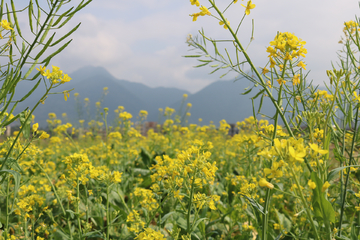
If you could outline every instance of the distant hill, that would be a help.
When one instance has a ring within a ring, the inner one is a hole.
[[[126,111],[130,112],[135,118],[138,114],[140,110],[146,110],[153,115],[151,121],[156,121],[158,114],[158,108],[164,108],[167,104],[171,104],[181,99],[184,93],[190,94],[188,91],[174,88],[166,88],[162,87],[156,88],[152,88],[140,83],[135,83],[123,80],[118,80],[102,67],[97,67],[87,66],[68,75],[73,78],[70,82],[60,86],[52,91],[55,92],[60,92],[74,88],[69,99],[65,102],[63,94],[50,94],[46,100],[44,105],[40,104],[34,113],[36,117],[36,122],[43,126],[47,125],[46,120],[49,112],[54,112],[60,119],[63,112],[66,113],[72,122],[76,122],[80,119],[90,120],[89,118],[94,119],[96,114],[95,102],[102,101],[101,107],[109,107],[109,114],[108,118],[110,123],[115,116],[114,110],[120,106],[124,106]],[[45,87],[42,82],[34,93],[25,101],[18,104],[16,114],[28,107],[32,108],[38,101],[45,91]],[[19,88],[16,90],[15,99],[19,99],[31,89],[35,85],[36,81],[23,81],[19,83]],[[84,98],[89,98],[89,115],[84,107]],[[82,104],[77,104],[74,97],[74,92],[79,94],[78,100]],[[108,87],[107,95],[103,97],[103,88]]]
[[[237,121],[241,121],[250,116],[253,116],[253,111],[251,99],[249,99],[255,95],[252,93],[245,95],[240,94],[245,91],[243,90],[252,84],[245,79],[237,81],[217,81],[209,85],[195,94],[189,95],[188,100],[193,106],[190,110],[191,115],[188,122],[198,122],[198,118],[202,118],[205,125],[212,121],[216,124],[218,124],[220,120],[224,119],[229,123],[236,123]],[[275,111],[269,99],[264,99],[261,112],[269,115]],[[179,109],[181,105],[181,100],[175,104],[171,105],[174,109]],[[257,112],[259,104],[260,97],[255,100],[255,111]],[[254,93],[257,93],[254,88]]]
[[[216,124],[224,118],[228,123],[235,123],[253,115],[252,104],[250,98],[257,92],[255,88],[248,96],[240,94],[247,87],[252,85],[248,80],[244,79],[237,81],[218,81],[211,84],[194,94],[190,94],[188,91],[175,88],[166,88],[162,87],[152,88],[140,83],[136,83],[124,80],[120,80],[111,75],[106,69],[99,67],[87,66],[69,74],[73,78],[70,82],[60,86],[53,91],[58,92],[74,88],[69,99],[65,103],[63,94],[51,94],[46,100],[44,105],[41,103],[35,111],[36,121],[42,126],[47,126],[46,120],[49,112],[53,112],[61,119],[62,112],[67,114],[71,122],[77,123],[79,119],[89,120],[90,119],[95,119],[96,113],[95,102],[102,101],[102,107],[109,107],[109,124],[115,116],[114,110],[119,106],[124,106],[126,111],[130,112],[134,117],[134,121],[140,110],[146,110],[149,112],[148,121],[158,121],[158,108],[171,107],[178,111],[184,94],[188,94],[188,98],[186,102],[190,102],[193,106],[190,110],[191,116],[188,121],[191,123],[197,123],[199,118],[202,118],[205,125],[212,121]],[[26,101],[19,103],[16,109],[18,113],[28,107],[33,107],[40,98],[45,90],[44,84],[41,85]],[[35,81],[22,81],[16,91],[15,99],[20,99],[35,83]],[[269,100],[265,98],[263,102],[262,113],[269,115],[274,114],[274,108]],[[88,113],[84,106],[84,98],[90,98]],[[108,86],[108,94],[103,97],[103,88]],[[79,93],[79,102],[75,102],[74,93]],[[256,110],[259,104],[260,96],[255,102]]]

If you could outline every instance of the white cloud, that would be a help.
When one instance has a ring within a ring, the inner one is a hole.
[[[81,27],[74,35],[74,41],[68,48],[56,61],[70,72],[88,64],[102,66],[108,69],[115,77],[144,83],[150,86],[172,86],[196,91],[217,79],[221,75],[209,76],[210,68],[200,69],[191,68],[198,63],[193,59],[182,58],[181,56],[188,54],[185,40],[188,33],[196,34],[198,29],[204,28],[206,34],[213,38],[230,39],[230,34],[218,25],[218,21],[207,16],[199,18],[197,22],[192,22],[188,14],[198,11],[195,6],[191,6],[189,1],[177,2],[162,0],[143,0],[131,1],[104,0],[97,2],[91,3],[91,7],[78,15],[75,20],[83,22]],[[359,12],[358,6],[355,1],[337,1],[333,0],[321,1],[305,0],[301,1],[275,0],[252,0],[257,6],[245,20],[238,35],[242,41],[248,42],[251,32],[251,19],[255,18],[255,39],[249,49],[249,53],[253,58],[256,66],[263,66],[267,61],[266,47],[275,36],[277,31],[291,31],[307,42],[308,54],[306,60],[308,68],[312,70],[310,77],[319,83],[326,79],[325,70],[331,68],[330,60],[336,61],[336,52],[340,47],[338,41],[342,32],[343,22],[353,19],[355,13]],[[245,11],[238,1],[228,13],[227,17],[234,27]],[[109,20],[108,12],[115,15]]]

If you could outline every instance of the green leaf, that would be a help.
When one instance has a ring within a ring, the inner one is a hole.
[[[28,11],[29,23],[31,32],[34,33],[33,28],[32,19],[33,7],[33,3],[31,0],[28,6]]]
[[[288,218],[283,214],[276,210],[275,210],[280,223],[284,228],[285,229],[286,229],[289,233],[292,227],[292,224],[290,219]]]
[[[22,98],[19,102],[21,102],[25,100],[27,98],[36,90],[39,85],[41,81],[42,80],[38,80],[38,81],[34,87],[23,97]]]
[[[245,195],[240,193],[240,195],[241,195],[248,200],[249,203],[259,211],[263,214],[265,214],[263,210],[264,210],[264,208],[252,198],[249,197]]]
[[[11,3],[13,14],[14,19],[16,28],[19,35],[20,36],[22,37],[21,30],[19,26],[18,20],[17,18],[16,11],[15,7],[14,2],[15,1],[11,0]]]
[[[193,230],[198,226],[200,222],[204,221],[209,218],[201,218],[199,219],[195,222],[195,223],[192,228]]]
[[[49,65],[48,64],[53,57],[62,51],[69,45],[72,40],[71,40],[66,43],[56,51],[50,55],[45,59],[41,62],[44,63],[45,65]]]
[[[223,74],[218,78],[222,78],[228,74],[229,72]]]
[[[35,67],[38,61],[39,60],[36,60],[29,69],[24,76],[23,79],[26,79],[31,73]]]
[[[329,175],[328,173],[327,181],[329,182],[341,171],[347,168],[354,167],[360,167],[360,165],[350,165],[348,166],[336,168],[330,171]]]
[[[66,34],[55,42],[56,43],[54,43],[50,46],[52,47],[56,45],[62,41],[69,36],[78,29],[81,24],[80,22],[77,26],[76,26]]]
[[[252,88],[250,88],[250,89],[242,93],[241,94],[241,95],[245,95],[251,92],[252,90]]]
[[[152,160],[150,153],[148,153],[148,151],[142,147],[141,150],[140,155],[143,162],[147,167],[150,166],[151,162],[151,158]]]
[[[72,11],[74,7],[71,7],[71,8],[58,17],[58,19],[54,22],[53,27],[55,27],[58,23],[59,25],[59,23],[62,19],[62,18],[68,14]]]
[[[134,175],[139,175],[139,174],[143,176],[149,175],[151,172],[149,169],[138,168],[134,168],[133,171]]]
[[[186,55],[181,57],[190,58],[197,58],[203,56],[201,55]]]
[[[315,181],[316,187],[313,191],[313,199],[312,204],[314,211],[315,216],[325,221],[335,222],[335,212],[330,202],[325,198],[325,194],[322,190],[323,183],[319,177],[317,176],[315,172],[311,172],[311,178],[314,183]]]
[[[41,51],[38,53],[34,59],[36,60],[34,61],[37,61],[47,49],[50,45],[50,44],[52,41],[56,33],[54,33],[48,40]]]
[[[353,223],[351,229],[351,240],[358,240],[358,237],[356,233],[356,225],[357,224]]]
[[[205,66],[210,63],[203,63],[205,64],[201,64],[193,67],[195,68],[202,67],[203,66]]]
[[[177,212],[175,211],[171,211],[173,212],[170,212],[164,215],[161,219],[160,224],[162,224],[171,216]]]
[[[185,230],[187,230],[187,224],[186,220],[178,215],[174,215],[176,216],[175,218],[176,224],[180,227]]]
[[[15,202],[16,196],[18,192],[20,185],[21,176],[20,173],[17,172],[13,170],[1,170],[0,172],[0,176],[1,175],[5,173],[11,174],[13,177],[15,182],[14,189],[14,198],[11,210],[9,211],[12,212],[12,208],[15,206]]]
[[[48,33],[52,26],[53,21],[53,17],[50,21],[50,22],[47,27],[41,38],[39,42],[40,44],[43,43]]]
[[[220,69],[220,68],[221,67],[217,68],[208,74],[212,74]]]
[[[74,211],[70,210],[66,210],[66,213],[67,211],[70,215],[71,219],[74,219],[76,213]]]

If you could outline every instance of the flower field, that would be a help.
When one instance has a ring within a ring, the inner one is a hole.
[[[328,218],[320,221],[333,221],[339,214],[339,198],[340,189],[338,183],[344,171],[333,172],[326,183],[306,168],[307,162],[314,171],[334,166],[327,150],[322,150],[323,131],[315,128],[312,143],[303,138],[292,138],[282,127],[277,126],[277,137],[272,145],[271,137],[274,133],[274,126],[265,120],[258,121],[251,117],[237,124],[240,133],[233,136],[228,135],[229,126],[225,120],[220,122],[220,127],[192,124],[185,126],[170,117],[175,110],[168,108],[164,111],[167,119],[163,125],[148,131],[146,137],[140,134],[141,129],[131,122],[132,116],[119,107],[119,125],[108,129],[105,133],[98,127],[87,131],[83,128],[74,129],[70,123],[62,124],[55,114],[49,114],[49,124],[53,127],[49,136],[37,129],[38,125],[33,123],[31,144],[27,146],[24,138],[16,144],[7,166],[10,173],[1,186],[1,211],[1,222],[9,225],[9,235],[1,238],[16,239],[258,239],[262,231],[264,204],[268,204],[269,215],[267,233],[271,239],[309,239],[314,237],[311,232],[311,225],[304,206],[312,202],[312,210],[318,204],[329,204],[331,209],[324,213]],[[345,212],[346,222],[357,221],[358,213],[357,175],[355,171],[350,178],[353,185]],[[6,155],[14,138],[10,138],[1,145],[2,158]],[[344,231],[354,231],[350,224],[345,224]],[[141,120],[146,117],[146,111],[140,111]],[[336,225],[329,226],[336,234]],[[321,223],[315,222],[321,232]]]
[[[19,119],[21,128],[0,143],[0,239],[29,239],[33,240],[52,239],[109,239],[178,240],[246,239],[276,240],[280,239],[351,240],[360,239],[360,181],[359,166],[360,55],[360,20],[345,22],[340,43],[343,49],[338,53],[338,63],[326,72],[329,81],[322,90],[307,80],[306,42],[293,33],[279,31],[267,47],[268,63],[260,68],[255,66],[238,36],[243,19],[256,10],[256,5],[250,0],[245,5],[232,0],[226,5],[210,0],[206,1],[207,7],[200,4],[199,0],[189,0],[200,11],[189,15],[194,21],[208,17],[216,20],[216,24],[233,39],[217,40],[206,36],[203,29],[196,38],[189,34],[186,43],[197,53],[183,57],[197,59],[201,64],[195,67],[211,66],[212,73],[227,68],[227,73],[234,72],[252,84],[243,94],[251,94],[253,116],[235,124],[238,134],[229,135],[230,125],[223,119],[218,125],[188,124],[191,104],[187,103],[185,113],[169,108],[159,112],[166,121],[159,121],[155,128],[143,129],[148,112],[142,110],[136,119],[121,106],[114,110],[117,115],[113,125],[106,120],[110,109],[101,107],[101,101],[96,103],[98,116],[92,121],[79,120],[76,124],[68,122],[65,113],[62,120],[53,113],[48,113],[48,131],[34,121],[34,110],[58,87],[72,79],[56,66],[48,67],[50,60],[67,46],[71,40],[58,47],[46,57],[41,56],[76,31],[80,24],[55,41],[55,32],[68,22],[76,13],[89,4],[90,0],[71,5],[74,1],[47,1],[47,8],[30,0],[29,5],[20,11],[16,11],[14,1],[10,1],[12,9],[0,7],[0,12],[8,18],[0,22],[1,39],[7,39],[0,50],[0,55],[9,59],[8,65],[3,65],[0,78],[2,84],[0,102],[0,135],[4,135],[7,126]],[[45,85],[45,90],[34,107],[13,115],[17,104],[26,100],[41,83]],[[29,20],[29,29],[35,38],[29,42],[22,36],[16,14],[26,14]],[[13,99],[17,83],[24,80],[37,82],[32,89],[18,100]],[[226,18],[227,9],[239,6],[243,11],[243,18],[236,24]],[[271,102],[275,109],[273,115],[260,118],[263,101]],[[66,101],[70,96],[71,90],[61,91]],[[222,52],[219,45],[230,43],[232,50],[227,45]],[[29,70],[23,74],[25,64],[31,64]],[[59,11],[66,5],[71,7],[65,11]],[[15,36],[23,40],[20,47]],[[254,99],[260,99],[258,106],[254,104]],[[37,74],[29,76],[35,68]],[[248,46],[255,39],[251,36]],[[40,17],[43,11],[47,17]],[[186,95],[181,106],[185,104]]]

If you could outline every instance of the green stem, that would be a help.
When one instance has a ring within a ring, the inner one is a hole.
[[[7,240],[7,236],[9,231],[8,232],[9,222],[9,197],[10,193],[9,195],[10,187],[10,176],[8,176],[7,179],[8,179],[7,183],[6,198],[6,214],[5,231],[5,240]]]
[[[191,227],[190,226],[190,222],[191,210],[193,194],[194,190],[195,177],[193,174],[192,180],[190,192],[189,205],[188,204],[187,220],[187,233],[190,234]]]
[[[345,203],[347,191],[347,187],[351,170],[352,169],[348,169],[347,172],[344,187],[343,191],[343,195],[342,199],[340,216],[339,223],[339,229],[338,236],[341,236],[341,230],[344,212],[345,207]],[[356,109],[355,121],[354,132],[352,142],[351,149],[349,157],[349,166],[353,165],[352,164],[353,155],[356,137],[357,127],[358,120],[359,114],[359,104],[357,104]]]
[[[292,174],[297,186],[298,192],[299,192],[302,203],[306,211],[307,216],[310,222],[314,232],[316,239],[320,240],[319,233],[318,235],[317,229],[314,222],[309,208],[302,191],[301,189],[302,187],[300,184],[298,179],[297,178],[293,168],[290,165],[289,169],[290,168]]]
[[[80,212],[80,192],[79,187],[80,183],[79,182],[79,178],[77,178],[77,205],[76,203],[77,207],[77,218],[79,230],[79,239],[82,239],[82,229],[81,225]]]
[[[71,227],[70,215],[68,213],[67,217],[68,215],[67,219],[68,229],[69,227],[70,240],[72,240],[73,239]],[[68,201],[68,205],[67,208],[70,209],[70,206]]]
[[[24,128],[20,128],[18,133],[8,151],[0,168],[0,170],[2,170],[6,163],[12,151],[15,146],[16,143],[19,138],[21,133]],[[44,100],[46,96],[47,96],[53,85],[52,83],[51,86],[47,89],[45,93],[36,104],[30,112],[25,121],[24,121],[25,123],[28,122],[29,119],[34,111],[40,103],[43,98]]]
[[[267,231],[269,216],[269,207],[271,199],[271,189],[268,188],[266,192],[265,203],[264,210],[264,214],[262,224],[262,240],[266,240],[267,238]]]
[[[110,222],[110,218],[109,203],[109,190],[110,186],[107,186],[106,195],[107,193],[106,208],[106,220],[107,224],[106,235],[107,236],[106,239],[109,240],[109,236]]]
[[[35,161],[36,164],[41,170],[45,175],[48,180],[48,181],[52,188],[56,198],[61,208],[63,215],[66,216],[66,212],[61,202],[61,200],[56,190],[56,189],[48,175],[39,163]]]
[[[281,117],[289,134],[293,137],[295,138],[292,131],[290,126],[287,121],[285,116],[282,112],[281,114],[281,109],[272,95],[271,91],[266,86],[266,84],[264,80],[261,76],[257,69],[254,65],[237,37],[237,36],[230,26],[221,12],[217,7],[214,2],[214,0],[209,0],[212,6],[217,12],[221,18],[224,23],[227,27],[234,39],[234,40],[239,47],[244,56],[251,67],[251,68],[255,73],[257,77],[261,82],[261,86],[262,85],[273,104],[277,111],[279,111]]]

